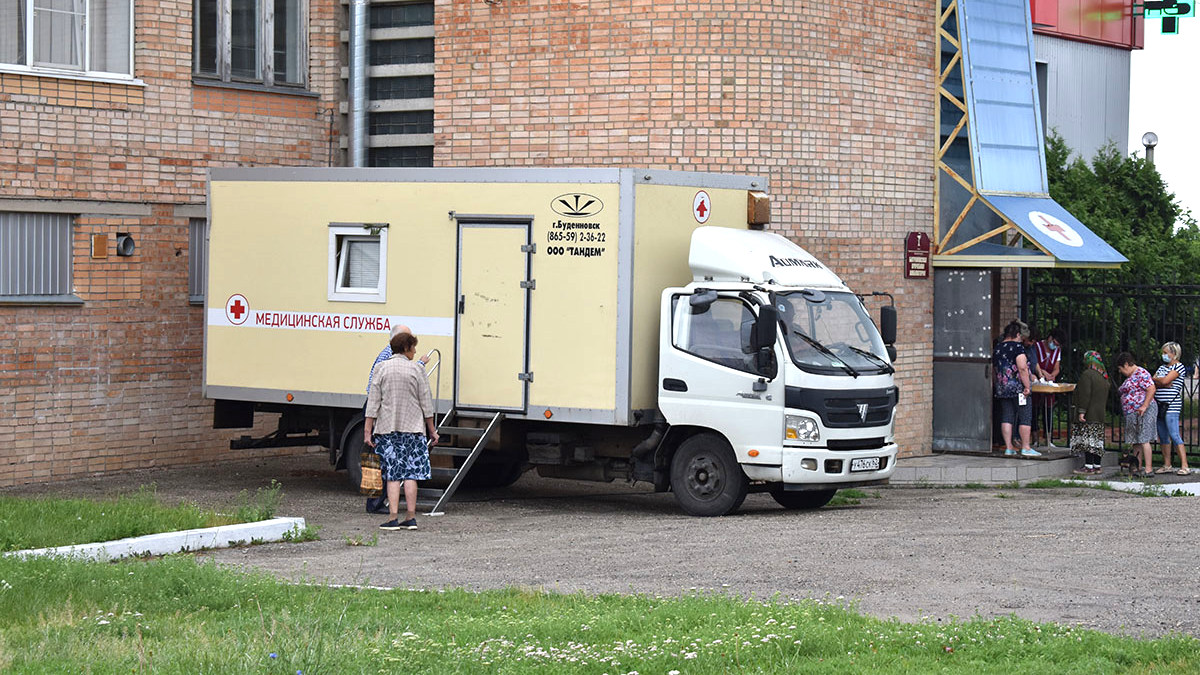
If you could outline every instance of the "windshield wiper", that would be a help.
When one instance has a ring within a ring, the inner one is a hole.
[[[845,345],[850,349],[856,353],[868,358],[886,369],[886,373],[889,374],[896,372],[893,366],[872,352],[849,345]]]
[[[830,358],[833,363],[838,365],[848,374],[856,378],[860,375],[858,371],[842,361],[838,356],[827,347],[815,339],[810,337],[796,329],[792,329],[791,332],[800,337],[820,352]]]

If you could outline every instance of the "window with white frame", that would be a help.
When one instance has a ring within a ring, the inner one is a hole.
[[[0,212],[0,303],[9,302],[35,303],[79,300],[72,293],[72,216],[64,214],[40,213]]]
[[[227,82],[255,83],[270,86],[305,86],[307,81],[307,0],[195,0],[193,61],[195,75]]]
[[[334,223],[329,226],[329,275],[328,298],[335,301],[386,302],[386,270],[387,224],[373,223],[360,224]]]
[[[53,73],[66,72],[105,77],[133,77],[133,0],[0,0],[0,66],[11,69]]]
[[[189,251],[188,255],[189,267],[189,302],[193,304],[202,304],[205,298],[206,290],[207,255],[207,221],[203,218],[192,218],[189,222]]]

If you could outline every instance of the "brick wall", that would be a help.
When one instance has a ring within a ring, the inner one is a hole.
[[[436,135],[435,164],[476,166],[629,165],[668,169],[762,174],[770,178],[774,229],[788,234],[825,261],[859,291],[883,290],[894,293],[900,313],[898,439],[905,454],[927,454],[931,444],[932,281],[903,279],[903,240],[908,231],[931,232],[934,137],[934,7],[919,1],[798,3],[676,2],[624,0],[605,2],[437,2]]]
[[[436,164],[450,166],[632,165],[666,169],[764,174],[771,180],[775,229],[792,236],[838,271],[856,290],[894,292],[900,310],[898,439],[905,454],[926,453],[930,448],[932,283],[903,278],[902,242],[907,231],[930,231],[933,205],[933,7],[917,1],[749,5],[731,2],[471,2],[436,0]],[[336,105],[341,96],[343,4],[313,0],[310,12],[310,88],[318,96],[298,96],[198,86],[191,78],[191,1],[136,2],[140,22],[135,29],[135,74],[141,85],[0,74],[0,200],[76,200],[145,207],[133,217],[124,208],[91,207],[76,220],[74,282],[84,306],[0,307],[0,486],[150,465],[216,461],[229,456],[228,433],[209,430],[211,405],[200,397],[202,310],[187,303],[187,214],[180,210],[204,204],[204,170],[210,166],[335,164]],[[133,233],[139,249],[131,258],[90,259],[90,234]]]
[[[331,125],[340,92],[339,31],[344,29],[344,9],[337,3],[313,0],[310,15],[310,96],[198,86],[191,77],[191,0],[137,1],[135,76],[142,84],[122,84],[40,76],[0,74],[0,208],[34,210],[51,200],[80,200],[74,232],[73,283],[83,305],[0,306],[0,486],[150,466],[216,461],[248,452],[228,450],[231,432],[211,430],[211,403],[201,397],[202,308],[188,303],[188,217],[204,204],[206,167],[246,165],[329,165],[335,158]],[[133,257],[115,256],[115,233],[129,232],[138,244]],[[91,234],[108,234],[107,258],[91,258]]]

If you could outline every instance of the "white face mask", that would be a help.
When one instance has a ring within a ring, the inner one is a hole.
[[[1165,353],[1161,355],[1163,363],[1168,363],[1171,361],[1171,357],[1167,354]]]

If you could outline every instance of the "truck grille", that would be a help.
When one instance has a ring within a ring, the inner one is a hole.
[[[814,390],[788,386],[785,392],[786,407],[812,411],[818,414],[827,428],[839,428],[874,427],[889,424],[898,398],[898,388],[851,390]]]
[[[877,449],[885,447],[885,440],[882,436],[874,438],[854,439],[830,439],[827,444],[830,451],[847,451]]]

